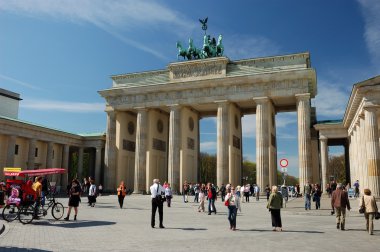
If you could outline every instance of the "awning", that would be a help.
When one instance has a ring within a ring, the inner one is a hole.
[[[54,174],[61,174],[66,173],[66,169],[60,168],[47,168],[45,169],[32,170],[16,171],[4,171],[4,175],[7,176],[14,176],[25,177],[26,175],[31,177],[34,176],[40,176]]]

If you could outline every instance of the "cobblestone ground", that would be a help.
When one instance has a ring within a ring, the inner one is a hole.
[[[5,225],[5,230],[0,236],[0,251],[123,251],[184,251],[188,250],[211,251],[325,251],[378,251],[380,239],[380,221],[374,221],[375,228],[374,235],[370,236],[365,231],[364,217],[358,213],[358,200],[351,200],[353,208],[348,214],[346,224],[346,231],[336,230],[335,217],[330,215],[330,205],[328,199],[322,199],[322,210],[304,211],[302,198],[290,200],[281,212],[284,232],[272,232],[270,215],[266,208],[266,200],[262,199],[258,202],[251,199],[251,202],[242,204],[242,212],[237,215],[237,231],[230,231],[227,216],[227,209],[219,199],[216,203],[217,214],[208,215],[197,211],[197,204],[192,202],[192,196],[189,203],[182,203],[182,196],[177,196],[173,199],[172,208],[164,207],[164,221],[165,229],[151,228],[150,223],[151,206],[149,196],[135,195],[125,197],[124,209],[119,209],[116,195],[98,197],[98,202],[94,208],[87,206],[87,198],[82,198],[77,221],[55,221],[50,214],[45,218],[33,221],[32,224],[23,225],[18,220],[8,223],[0,222]],[[59,201],[67,206],[67,198],[60,198]]]

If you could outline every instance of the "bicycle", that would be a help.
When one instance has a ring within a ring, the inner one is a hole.
[[[19,211],[19,206],[18,206],[14,204],[8,204],[4,206],[2,213],[2,217],[5,221],[10,222],[11,222],[16,219],[17,219]]]
[[[51,213],[54,218],[54,219],[58,220],[62,218],[64,214],[64,206],[60,203],[56,201],[54,196],[53,194],[53,198],[47,199],[48,201],[46,210],[43,206],[38,206],[38,211],[36,211],[36,207],[35,204],[23,205],[25,206],[20,207],[18,215],[19,221],[24,224],[26,224],[30,223],[35,219],[44,216],[46,216],[50,208],[52,208]]]

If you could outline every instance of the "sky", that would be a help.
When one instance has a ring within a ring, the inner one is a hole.
[[[96,92],[112,87],[111,75],[163,69],[170,63],[177,61],[176,41],[181,41],[184,45],[190,36],[200,48],[203,34],[199,20],[208,17],[208,34],[216,37],[223,33],[224,55],[233,60],[305,52],[310,52],[312,66],[317,72],[318,95],[311,102],[317,109],[317,120],[342,119],[353,84],[380,75],[380,1],[374,0],[299,0],[233,1],[224,0],[214,1],[112,1],[92,0],[18,1],[0,0],[0,87],[20,94],[22,99],[20,103],[19,119],[74,133],[106,132],[105,100]],[[289,159],[288,173],[298,176],[297,116],[295,112],[276,114],[278,160],[285,158]],[[243,119],[243,155],[245,159],[255,161],[255,115],[245,115]],[[216,153],[216,118],[201,119],[201,152]],[[330,148],[330,155],[343,153],[342,147]]]

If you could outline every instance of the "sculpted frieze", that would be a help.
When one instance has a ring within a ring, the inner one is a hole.
[[[237,99],[246,100],[264,94],[268,96],[287,95],[292,96],[298,93],[304,93],[308,91],[308,84],[307,80],[289,80],[290,81],[260,83],[252,84],[222,86],[216,87],[209,87],[190,89],[179,91],[158,92],[152,93],[133,95],[120,96],[108,99],[109,105],[112,106],[118,106],[123,105],[132,108],[140,105],[149,106],[149,104],[157,104],[157,101],[163,104],[167,103],[168,104],[175,102],[182,104],[186,104],[188,102],[193,103],[195,98],[200,100],[196,103],[209,102],[222,96],[227,99],[230,97]]]
[[[170,72],[170,77],[172,81],[177,81],[190,78],[193,79],[199,79],[203,77],[208,77],[212,78],[225,76],[226,71],[226,67],[227,61],[225,60],[217,60],[215,61],[211,61],[194,63],[182,64],[173,64],[168,67]]]

